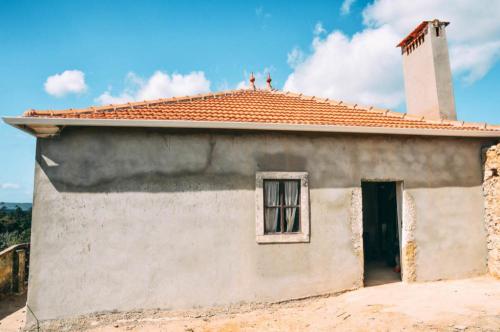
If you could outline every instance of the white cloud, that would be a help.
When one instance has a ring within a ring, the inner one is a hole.
[[[404,101],[404,88],[402,76],[401,54],[394,46],[422,21],[437,18],[450,21],[447,31],[452,69],[454,74],[468,84],[482,78],[493,66],[500,57],[500,21],[493,13],[500,12],[500,1],[488,0],[480,5],[474,0],[456,0],[451,7],[448,1],[440,0],[423,0],[411,2],[400,0],[376,0],[365,8],[363,12],[364,29],[350,37],[339,31],[334,31],[324,38],[315,35],[312,42],[312,53],[296,66],[290,65],[295,70],[289,76],[284,86],[285,90],[295,91],[354,102],[395,108]]]
[[[268,18],[270,18],[272,15],[264,10],[263,6],[260,6],[255,9],[255,13],[257,17]]]
[[[237,83],[236,88],[237,89],[247,89],[249,88],[249,84],[248,79],[241,81]]]
[[[419,23],[424,20],[438,19],[451,22],[447,29],[447,37],[450,48],[450,58],[452,70],[468,83],[482,78],[500,57],[500,21],[495,13],[500,13],[500,0],[485,0],[479,3],[473,0],[455,0],[451,6],[448,0],[422,0],[409,2],[405,1],[378,0],[364,9],[363,16],[365,25],[376,28],[389,24],[394,31],[402,37],[406,35]]]
[[[85,92],[87,90],[87,86],[85,82],[85,75],[82,71],[78,70],[67,70],[62,73],[53,75],[48,77],[44,85],[45,91],[49,94],[56,97],[61,97],[71,93],[75,93],[77,94]]]
[[[320,35],[324,33],[326,33],[326,31],[323,26],[321,22],[317,22],[314,28],[313,33],[316,36]]]
[[[356,0],[344,0],[341,6],[341,11],[340,9],[341,15],[346,15],[350,14],[350,12],[351,8],[355,1]]]
[[[138,101],[165,98],[176,96],[183,96],[209,92],[211,83],[205,76],[204,72],[198,71],[194,71],[185,75],[174,73],[170,75],[161,71],[156,71],[150,78],[144,79],[131,72],[127,74],[126,81],[126,87],[122,92],[117,95],[113,95],[110,87],[95,100],[102,104],[109,104],[124,103],[132,101]]]
[[[369,29],[355,35],[351,38],[339,31],[333,32],[324,39],[315,38],[313,42],[313,53],[302,63],[296,67],[294,72],[289,76],[283,90],[297,91],[310,95],[314,95],[366,104],[376,104],[388,107],[396,107],[403,99],[403,94],[400,88],[401,80],[400,53],[394,50],[394,46],[398,38],[391,29],[385,28]]]
[[[230,90],[229,84],[226,79],[225,79],[217,83],[217,91],[223,91]]]
[[[291,52],[290,51],[287,55],[287,62],[290,67],[293,68],[297,67],[300,64],[304,61],[304,55],[303,51],[299,48],[298,47],[294,47]]]
[[[103,105],[112,104],[121,104],[133,101],[135,100],[134,96],[129,95],[128,93],[124,92],[117,96],[114,96],[111,94],[112,92],[110,87],[109,89],[96,98],[95,101]]]
[[[0,183],[0,189],[19,189],[20,187],[20,185],[19,184],[11,183]]]
[[[267,67],[262,71],[253,73],[255,78],[255,86],[260,89],[266,88],[267,84],[266,80],[267,80],[268,73],[272,73],[275,69],[275,68],[271,66],[272,67]],[[247,89],[249,88],[249,84],[250,72],[244,71],[244,80],[241,81],[237,83],[236,88],[237,89]]]
[[[453,46],[450,51],[450,55],[452,68],[455,72],[462,73],[462,76],[465,83],[470,84],[484,77],[494,64],[500,57],[500,40],[483,43],[478,45],[466,45],[458,44]]]

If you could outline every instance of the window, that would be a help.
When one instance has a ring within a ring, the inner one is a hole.
[[[262,243],[287,242],[309,242],[309,202],[307,172],[259,172],[256,176],[256,228],[257,242]]]
[[[300,183],[298,180],[264,180],[264,234],[281,233],[295,233],[300,231],[300,203],[299,199]]]

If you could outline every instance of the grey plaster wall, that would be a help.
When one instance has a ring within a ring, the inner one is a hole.
[[[254,301],[275,301],[338,291],[362,286],[363,271],[359,231],[359,210],[360,185],[362,179],[402,180],[416,203],[417,280],[427,280],[480,274],[486,272],[486,244],[482,218],[480,141],[471,139],[374,136],[253,133],[176,132],[165,130],[139,129],[66,128],[60,137],[38,140],[34,201],[28,303],[39,319],[53,319],[99,311],[147,308],[184,308]],[[277,244],[257,244],[255,240],[255,175],[257,171],[309,171],[311,226],[311,243]]]

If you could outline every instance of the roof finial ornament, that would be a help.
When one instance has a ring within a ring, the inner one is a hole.
[[[266,82],[267,82],[267,86],[268,90],[272,90],[273,89],[271,83],[272,80],[269,72],[268,75]]]
[[[255,78],[253,72],[251,72],[250,79],[249,78],[250,84],[250,89],[255,90],[256,90],[255,83]]]

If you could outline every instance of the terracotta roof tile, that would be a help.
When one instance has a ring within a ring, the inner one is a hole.
[[[373,127],[438,129],[473,130],[499,130],[500,128],[483,124],[464,123],[463,121],[431,120],[390,111],[325,99],[305,96],[298,94],[273,90],[235,90],[229,91],[192,96],[136,102],[118,105],[113,105],[56,111],[50,110],[43,111],[31,110],[25,112],[24,117],[51,118],[108,119],[154,120],[234,122],[298,124],[311,125],[327,125]]]

